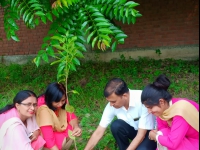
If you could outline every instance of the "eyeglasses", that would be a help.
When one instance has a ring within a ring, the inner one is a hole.
[[[38,104],[36,103],[31,104],[33,103],[26,103],[28,104],[24,103],[19,103],[25,106],[30,108],[32,105],[34,108],[38,106]]]

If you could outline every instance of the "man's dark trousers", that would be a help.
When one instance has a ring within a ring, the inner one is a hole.
[[[137,134],[137,130],[136,130],[131,126],[124,121],[120,119],[116,119],[111,125],[111,131],[115,139],[120,150],[126,150],[130,144],[130,140],[133,140]],[[137,148],[136,150],[156,150],[157,145],[155,141],[151,140],[149,140],[148,136],[150,131],[147,131],[147,132],[144,139]]]

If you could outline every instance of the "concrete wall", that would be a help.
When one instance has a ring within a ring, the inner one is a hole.
[[[138,57],[144,57],[156,59],[164,59],[169,58],[187,60],[195,60],[199,58],[199,46],[181,46],[177,47],[160,47],[156,48],[159,49],[161,53],[160,55],[157,54],[155,48],[139,49],[136,49],[131,51],[129,50],[123,51],[109,52],[111,51],[103,52],[90,52],[84,53],[85,58],[83,59],[82,60],[82,61],[86,61],[90,60],[95,61],[101,61],[108,62],[113,59],[116,60],[122,59],[121,58],[121,56],[126,58],[127,59],[131,58],[136,60],[140,58]],[[33,60],[36,55],[34,54],[30,55],[18,55],[6,56],[2,56],[0,59],[0,63],[9,64],[14,63],[23,64],[28,62],[29,61],[33,61]],[[51,62],[54,59],[50,59]]]

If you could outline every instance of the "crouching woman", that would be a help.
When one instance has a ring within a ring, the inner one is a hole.
[[[24,90],[17,93],[13,100],[13,104],[5,106],[5,107],[0,110],[0,150],[37,150],[41,149],[44,145],[45,143],[44,139],[40,136],[40,131],[38,126],[36,122],[35,114],[37,107],[37,97],[34,92],[28,90]]]

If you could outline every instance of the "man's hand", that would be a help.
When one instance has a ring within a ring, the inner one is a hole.
[[[86,150],[91,150],[95,147],[98,142],[102,137],[103,136],[106,129],[107,128],[104,128],[100,126],[99,125],[92,135],[87,144],[85,148],[83,149]]]

